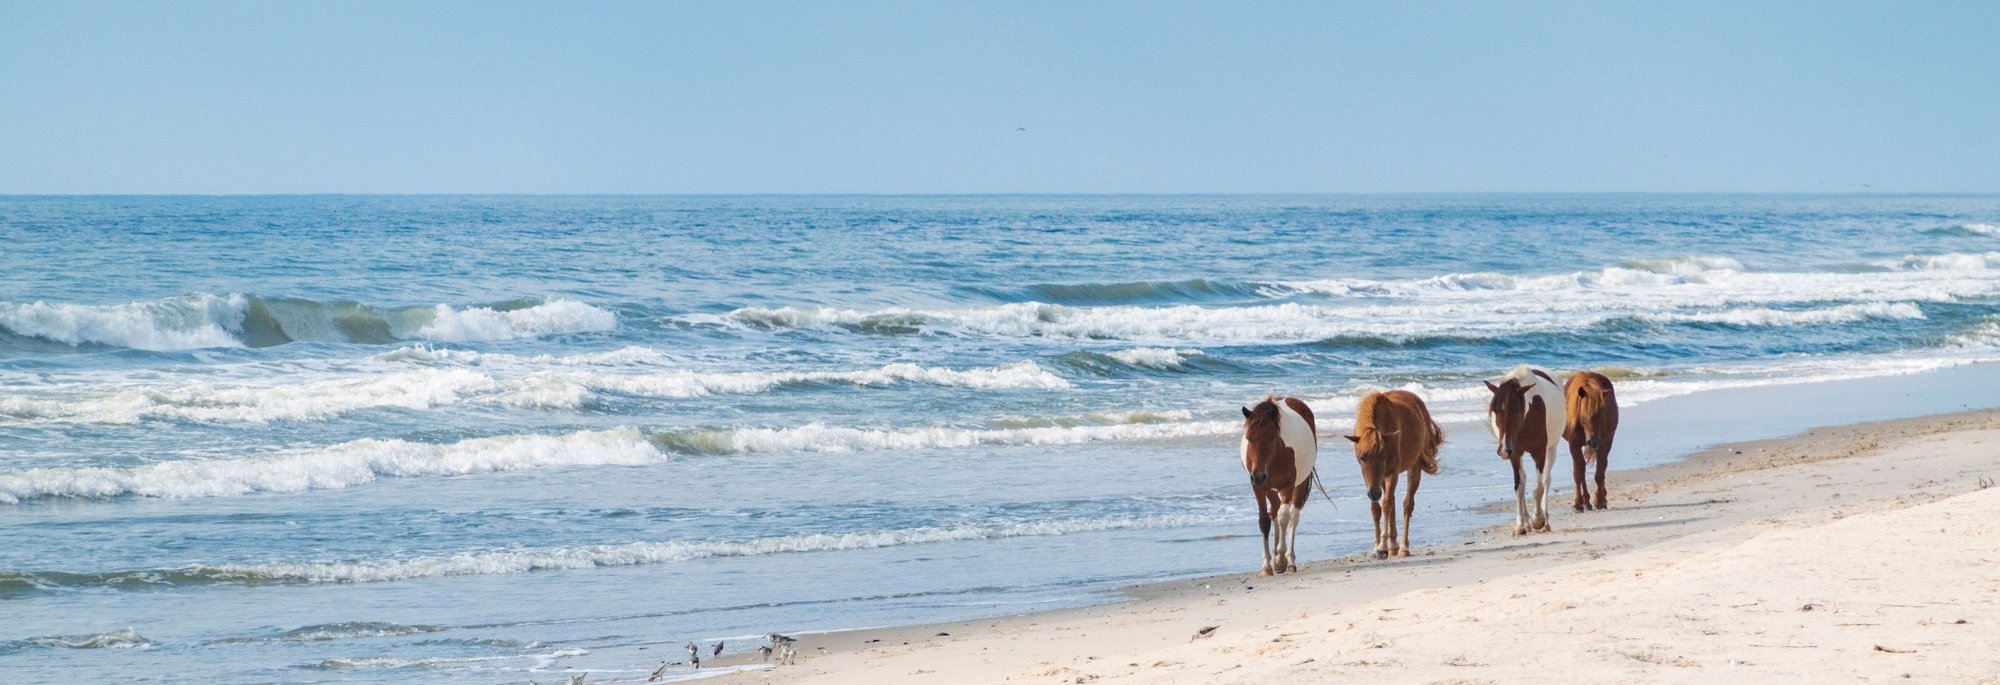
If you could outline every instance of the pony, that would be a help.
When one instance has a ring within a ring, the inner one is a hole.
[[[1495,381],[1484,382],[1492,394],[1488,410],[1488,426],[1497,441],[1496,453],[1511,464],[1517,503],[1517,515],[1514,532],[1516,536],[1526,535],[1530,531],[1550,531],[1546,502],[1552,469],[1551,460],[1562,436],[1566,417],[1564,400],[1558,385],[1546,371],[1529,365],[1519,365]],[[1532,515],[1527,505],[1521,457],[1524,452],[1532,456],[1538,475],[1534,496],[1535,504]]]
[[[1242,408],[1244,428],[1240,455],[1258,503],[1260,530],[1263,536],[1263,564],[1260,576],[1295,571],[1295,542],[1300,513],[1307,502],[1315,472],[1317,455],[1316,426],[1312,410],[1300,399],[1271,396],[1253,406]]]
[[[1581,371],[1569,376],[1564,391],[1567,408],[1566,427],[1562,436],[1568,443],[1573,462],[1576,488],[1574,510],[1583,511],[1593,508],[1601,510],[1607,508],[1607,494],[1605,488],[1605,471],[1618,423],[1619,410],[1613,385],[1605,375],[1589,371]],[[1593,504],[1585,479],[1587,462],[1596,462],[1595,478],[1596,492]]]
[[[1415,498],[1423,474],[1438,474],[1437,454],[1444,439],[1443,432],[1431,417],[1425,404],[1417,395],[1406,391],[1372,392],[1359,403],[1353,434],[1343,436],[1352,442],[1363,480],[1366,484],[1376,531],[1375,557],[1408,556],[1410,550],[1409,533]],[[1399,477],[1406,472],[1409,477],[1408,489],[1403,501],[1403,523],[1400,543],[1397,538],[1395,487]]]

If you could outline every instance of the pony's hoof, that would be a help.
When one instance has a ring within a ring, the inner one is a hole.
[[[1266,566],[1261,569],[1258,574],[1260,577],[1273,576],[1273,570],[1270,566]]]
[[[1594,508],[1598,510],[1603,510],[1608,509],[1608,504],[1606,500],[1601,497],[1594,502]]]
[[[1287,572],[1292,573],[1297,573],[1298,569],[1295,565],[1288,567]]]
[[[1573,505],[1573,511],[1580,512],[1588,511],[1591,508],[1589,504],[1584,502],[1579,502]]]
[[[1379,549],[1374,552],[1375,559],[1384,559],[1388,558],[1389,554],[1387,550]]]
[[[1528,534],[1527,528],[1523,526],[1516,526],[1512,534],[1516,537],[1521,537]]]

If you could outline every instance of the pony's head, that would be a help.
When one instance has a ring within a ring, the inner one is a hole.
[[[1269,479],[1272,468],[1286,448],[1280,435],[1280,413],[1275,399],[1267,398],[1254,406],[1241,408],[1244,418],[1244,429],[1242,445],[1242,460],[1253,486],[1262,487]]]
[[[1510,377],[1497,385],[1489,380],[1484,383],[1492,393],[1488,409],[1488,426],[1498,443],[1495,451],[1504,459],[1517,453],[1515,449],[1515,439],[1523,430],[1530,406],[1527,394],[1535,385],[1536,381],[1531,378],[1527,380]]]
[[[1381,433],[1370,426],[1361,426],[1361,421],[1357,421],[1356,433],[1343,436],[1354,444],[1355,457],[1360,469],[1364,483],[1368,484],[1367,496],[1371,502],[1379,502],[1382,494],[1383,477],[1389,469],[1381,449],[1382,437]]]

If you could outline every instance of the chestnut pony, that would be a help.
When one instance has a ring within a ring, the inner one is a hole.
[[[1563,433],[1566,417],[1564,400],[1558,385],[1545,370],[1527,365],[1516,367],[1495,381],[1486,381],[1485,385],[1492,393],[1488,414],[1488,426],[1498,442],[1496,453],[1511,464],[1517,503],[1516,536],[1549,529],[1546,495],[1550,482],[1552,459]],[[1534,499],[1535,505],[1531,516],[1525,496],[1524,470],[1520,459],[1523,453],[1531,454],[1538,473]]]
[[[1573,462],[1576,491],[1574,506],[1575,511],[1607,508],[1605,472],[1618,422],[1619,410],[1613,385],[1607,377],[1595,372],[1579,371],[1568,378],[1564,392],[1567,408],[1566,428],[1562,437],[1568,442]],[[1595,462],[1595,496],[1593,501],[1585,481],[1586,462]]]
[[[1371,504],[1376,531],[1375,555],[1379,558],[1409,555],[1409,531],[1415,496],[1423,474],[1438,473],[1437,453],[1443,440],[1442,431],[1432,419],[1423,401],[1414,393],[1397,390],[1371,393],[1362,399],[1358,409],[1354,433],[1345,437],[1352,442]],[[1409,477],[1408,489],[1403,501],[1403,522],[1401,540],[1397,539],[1395,512],[1397,479],[1406,472]]]
[[[1241,456],[1258,503],[1260,529],[1264,539],[1262,575],[1296,571],[1294,547],[1300,512],[1308,500],[1317,458],[1316,427],[1311,409],[1299,399],[1272,396],[1242,411],[1245,418]],[[1274,521],[1277,529],[1275,541],[1272,534]]]

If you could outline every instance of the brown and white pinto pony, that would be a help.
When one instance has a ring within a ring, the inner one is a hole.
[[[1495,381],[1486,381],[1486,386],[1492,393],[1488,414],[1488,426],[1498,442],[1496,453],[1511,464],[1517,503],[1516,536],[1525,535],[1531,530],[1550,531],[1546,502],[1554,456],[1565,426],[1566,414],[1563,396],[1557,384],[1544,369],[1521,364]],[[1538,473],[1532,516],[1527,505],[1522,453],[1531,454]]]
[[[1408,556],[1410,550],[1409,531],[1417,491],[1423,474],[1438,473],[1437,455],[1444,435],[1418,396],[1405,390],[1369,393],[1360,403],[1353,433],[1344,437],[1352,442],[1369,498],[1376,531],[1375,557]],[[1408,489],[1403,501],[1403,524],[1400,542],[1397,537],[1395,488],[1399,477],[1406,472],[1409,478]]]
[[[1242,410],[1245,417],[1241,456],[1258,503],[1260,529],[1264,539],[1262,575],[1295,571],[1295,541],[1300,512],[1308,501],[1317,458],[1316,425],[1310,408],[1298,399],[1273,396]],[[1273,523],[1277,529],[1273,538]]]
[[[1568,378],[1564,393],[1567,406],[1566,427],[1563,436],[1568,443],[1573,462],[1576,491],[1574,510],[1606,509],[1605,471],[1618,423],[1619,410],[1613,385],[1605,375],[1589,371],[1579,371]],[[1585,479],[1587,462],[1596,462],[1594,503]]]

